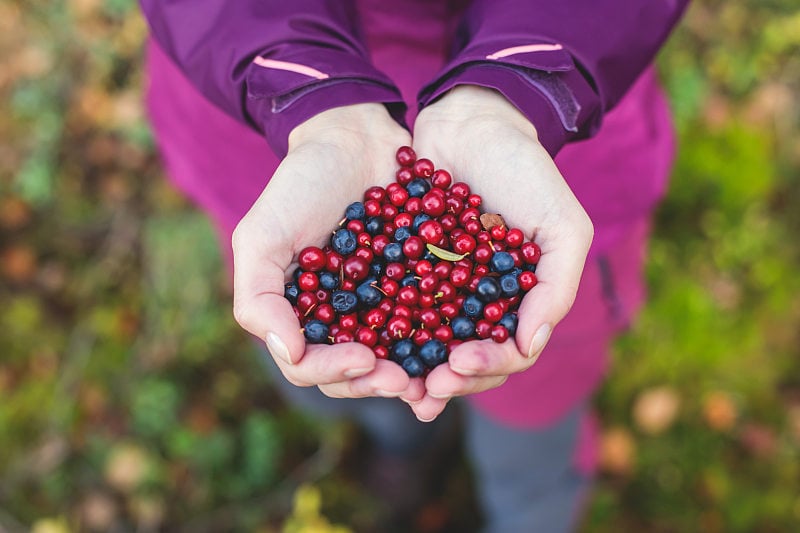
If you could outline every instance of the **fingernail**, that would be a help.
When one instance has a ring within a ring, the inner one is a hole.
[[[420,403],[421,403],[422,399],[413,401],[400,397],[400,399],[404,402],[409,405],[416,405]]]
[[[272,332],[268,332],[266,335],[265,340],[270,353],[280,358],[290,365],[295,364],[291,361],[288,348],[276,334]]]
[[[390,398],[399,397],[401,393],[402,392],[395,392],[387,391],[380,389],[376,389],[375,392],[376,395],[386,398]]]
[[[436,416],[426,419],[421,417],[417,415],[417,419],[421,422],[425,423],[432,422],[434,419],[435,421]]]
[[[344,376],[349,379],[359,377],[367,374],[374,369],[371,367],[367,367],[363,368],[358,368],[346,370],[344,373]]]
[[[539,327],[532,340],[528,354],[528,358],[537,359],[549,338],[552,331],[550,324],[544,324]]]
[[[451,370],[456,373],[465,376],[472,376],[477,374],[477,371],[473,369],[467,369],[451,366]]]
[[[443,394],[433,394],[429,392],[428,395],[432,397],[433,398],[443,400],[448,400],[453,397],[451,396],[453,395]]]

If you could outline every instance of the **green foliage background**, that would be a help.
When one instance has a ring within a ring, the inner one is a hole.
[[[165,184],[141,106],[141,49],[147,31],[133,0],[85,0],[40,2],[0,1],[0,136],[0,450],[0,531],[168,530],[337,531],[320,513],[359,532],[371,528],[370,497],[351,481],[341,460],[354,440],[352,428],[315,424],[283,406],[268,384],[258,356],[231,318],[228,287],[214,234],[207,221]],[[800,524],[800,160],[800,7],[791,0],[696,1],[658,61],[672,103],[681,143],[669,197],[658,212],[648,268],[650,299],[640,319],[616,346],[614,371],[595,402],[604,428],[603,469],[582,530],[587,532],[648,531],[790,532]],[[465,497],[457,490],[420,520],[420,531],[471,531]]]

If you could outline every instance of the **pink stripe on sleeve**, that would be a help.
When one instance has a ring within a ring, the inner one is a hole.
[[[535,52],[554,51],[561,50],[563,47],[559,44],[531,44],[527,45],[517,46],[503,49],[486,56],[487,59],[491,59],[493,60],[518,54]]]
[[[252,61],[256,64],[262,67],[267,68],[294,72],[318,79],[320,80],[329,78],[329,75],[322,72],[311,67],[295,63],[268,59],[258,56]]]

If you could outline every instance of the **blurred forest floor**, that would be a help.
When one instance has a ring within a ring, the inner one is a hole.
[[[141,106],[141,50],[147,30],[133,0],[57,0],[46,2],[0,1],[0,137],[0,443],[0,532],[131,531],[366,531],[375,519],[371,497],[352,481],[344,460],[357,437],[353,427],[319,424],[287,409],[271,389],[249,341],[231,319],[229,290],[213,232],[206,220],[165,184]],[[602,470],[582,532],[791,532],[800,524],[800,84],[800,8],[794,0],[696,1],[658,61],[674,108],[681,144],[669,197],[659,212],[648,268],[651,298],[638,323],[616,346],[614,371],[595,401],[603,425]],[[473,531],[477,522],[470,505],[468,469],[454,472],[447,495],[417,516],[419,532]]]

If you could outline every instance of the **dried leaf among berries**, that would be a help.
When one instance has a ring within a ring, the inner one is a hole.
[[[505,222],[500,214],[485,213],[481,214],[479,218],[484,230],[488,231],[497,226],[505,226]]]

